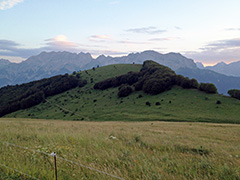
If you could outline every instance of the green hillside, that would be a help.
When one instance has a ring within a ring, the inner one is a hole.
[[[160,120],[169,121],[195,121],[208,122],[231,123],[240,123],[240,101],[226,96],[215,94],[207,94],[196,89],[183,89],[178,86],[174,86],[171,90],[155,95],[146,94],[142,91],[136,91],[127,97],[121,98],[118,97],[118,87],[106,89],[107,90],[96,90],[92,87],[98,82],[115,76],[123,75],[130,71],[140,71],[142,66],[133,64],[129,65],[112,65],[93,69],[86,71],[79,72],[82,79],[86,79],[89,83],[85,86],[72,89],[60,94],[47,98],[47,101],[31,108],[14,112],[5,116],[6,117],[26,118],[49,119],[79,120],[102,121],[156,121]],[[145,103],[150,102],[150,106]],[[216,103],[220,100],[220,104]]]

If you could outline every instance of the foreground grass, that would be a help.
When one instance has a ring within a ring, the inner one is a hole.
[[[78,161],[85,165],[113,174],[126,179],[230,179],[228,180],[240,179],[240,125],[227,124],[197,123],[159,122],[86,122],[69,121],[47,120],[13,119],[0,119],[0,132],[1,142],[8,142],[49,153],[55,151],[60,156],[74,161]],[[40,179],[53,179],[53,158],[26,150],[13,147],[0,143],[0,162],[6,165],[17,169]],[[58,167],[59,179],[115,179],[104,175],[58,159]],[[0,167],[0,179],[29,179],[3,167]]]

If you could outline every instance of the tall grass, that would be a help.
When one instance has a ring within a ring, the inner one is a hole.
[[[93,168],[99,169],[126,179],[230,179],[240,179],[240,125],[218,124],[155,122],[83,122],[69,121],[47,120],[11,119],[0,119],[0,133],[1,141],[8,142],[38,150],[48,153],[56,152],[58,156],[82,163]],[[48,156],[0,143],[0,162],[10,167],[17,169],[40,179],[53,179],[54,174],[53,167],[53,158]],[[59,179],[115,179],[109,176],[57,159]],[[29,179],[19,174],[0,166],[0,179]]]

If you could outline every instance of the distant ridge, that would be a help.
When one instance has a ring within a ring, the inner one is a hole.
[[[219,93],[227,95],[229,93],[227,93],[229,89],[240,89],[240,77],[226,76],[228,75],[221,74],[208,69],[201,69],[197,68],[195,69],[185,68],[181,68],[177,70],[176,73],[190,78],[194,78],[200,82],[209,83],[214,83],[217,88]]]
[[[230,76],[235,76],[240,77],[240,61],[236,61],[238,62],[232,62],[234,63],[227,64],[223,62],[221,62],[213,66],[207,66],[206,69],[212,70],[216,72]]]
[[[12,63],[8,60],[4,59],[0,59],[0,68],[2,68],[10,64]]]
[[[85,70],[100,66],[104,66],[112,64],[142,64],[145,60],[149,60],[151,59],[160,64],[168,67],[174,70],[176,73],[196,79],[200,82],[210,82],[216,85],[219,93],[227,94],[228,90],[233,88],[240,89],[240,77],[233,77],[228,75],[234,74],[232,75],[235,76],[240,75],[240,61],[238,62],[229,64],[221,63],[213,67],[204,68],[204,66],[200,63],[195,64],[193,60],[185,57],[178,53],[172,53],[162,54],[151,50],[135,53],[131,53],[125,56],[119,57],[114,57],[102,55],[94,59],[89,53],[73,53],[65,51],[61,52],[43,52],[38,55],[30,57],[27,60],[20,63],[12,63],[7,60],[0,60],[0,87],[8,85],[12,85],[25,83],[50,77],[57,75],[62,75],[68,73],[72,73],[75,71]],[[227,73],[227,69],[232,73]]]
[[[0,61],[0,65],[3,62],[8,66],[4,65],[4,69],[0,69],[0,87],[4,86],[24,83],[61,74],[70,73],[74,71],[84,70],[89,69],[93,67],[99,66],[103,66],[113,64],[133,64],[131,63],[142,64],[146,60],[153,59],[157,62],[161,64],[169,67],[175,70],[182,67],[197,68],[193,60],[187,58],[178,53],[174,53],[162,54],[155,51],[146,51],[139,53],[132,53],[126,56],[120,57],[114,57],[101,55],[95,59],[88,53],[74,53],[63,51],[65,52],[43,52],[38,55],[28,58],[27,60],[20,63],[11,63],[7,61]]]

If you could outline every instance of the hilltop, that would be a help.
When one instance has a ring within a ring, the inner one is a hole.
[[[141,65],[131,64],[121,64],[119,65],[111,65],[92,69],[74,74],[81,77],[81,79],[87,80],[87,84],[83,87],[78,87],[68,90],[63,93],[48,97],[40,104],[30,108],[14,112],[5,116],[6,117],[26,118],[49,119],[62,119],[66,120],[91,121],[156,121],[160,120],[169,121],[188,121],[211,122],[234,123],[240,123],[240,114],[239,109],[240,105],[240,101],[229,97],[217,94],[209,94],[197,89],[184,89],[180,86],[174,85],[167,91],[154,95],[148,94],[141,91],[133,91],[129,96],[118,98],[119,87],[112,87],[104,90],[94,89],[94,85],[104,80],[128,73],[130,71],[135,72],[139,72],[141,68]]]

